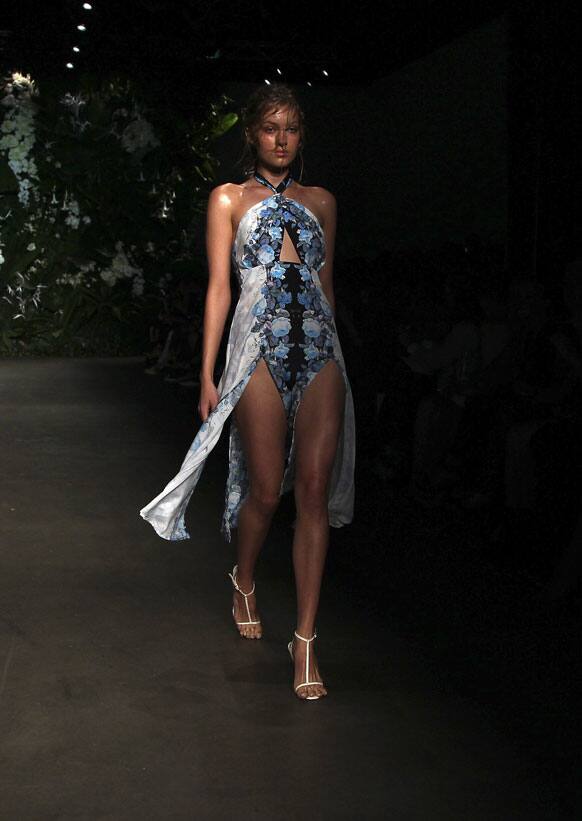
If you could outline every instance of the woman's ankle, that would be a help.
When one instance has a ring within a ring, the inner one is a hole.
[[[302,625],[302,626],[296,628],[295,631],[297,634],[305,639],[309,639],[313,636],[315,632],[315,628],[311,624],[306,626]],[[297,642],[300,642],[301,644],[305,644],[305,642],[302,642],[294,636]]]
[[[253,587],[254,577],[255,576],[247,574],[247,575],[241,573],[239,568],[237,569],[236,580],[238,586],[244,593],[249,594]]]

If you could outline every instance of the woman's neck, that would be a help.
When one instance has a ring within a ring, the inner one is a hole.
[[[257,165],[255,168],[255,172],[261,175],[276,187],[286,178],[290,170],[288,166],[276,169],[262,165]]]

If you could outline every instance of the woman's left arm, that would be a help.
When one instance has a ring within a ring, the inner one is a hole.
[[[320,188],[318,194],[319,209],[323,216],[323,222],[322,226],[325,239],[325,262],[319,272],[319,276],[324,293],[328,301],[335,316],[335,298],[333,286],[333,269],[337,216],[337,204],[334,195],[330,192],[323,188]]]

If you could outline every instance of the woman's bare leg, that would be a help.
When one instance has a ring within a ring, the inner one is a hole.
[[[295,424],[296,465],[294,486],[297,515],[293,545],[293,560],[296,580],[298,613],[296,632],[307,639],[313,635],[319,601],[322,578],[329,541],[328,490],[342,423],[345,397],[345,383],[338,364],[331,360],[317,374],[305,391],[298,408]],[[307,644],[293,637],[293,648],[295,667],[294,687],[305,680],[305,664]],[[299,689],[298,696],[324,695],[327,691],[323,685],[313,685]],[[310,680],[320,680],[313,642],[310,646]]]
[[[282,401],[265,361],[260,359],[243,393],[233,411],[239,431],[248,471],[250,489],[239,511],[236,543],[237,547],[237,581],[243,592],[250,592],[253,583],[255,564],[267,534],[274,513],[279,503],[279,494],[284,468],[284,452],[287,423]],[[234,590],[235,622],[248,621],[244,597]],[[260,638],[262,634],[261,624],[238,626],[240,633],[247,638]],[[259,619],[254,592],[247,600],[252,620]]]

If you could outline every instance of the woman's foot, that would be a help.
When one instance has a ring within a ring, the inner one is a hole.
[[[241,635],[246,638],[253,639],[258,639],[262,637],[262,627],[257,609],[255,593],[247,594],[246,599],[248,606],[248,611],[245,602],[245,597],[239,592],[234,589],[233,596],[234,620]],[[241,584],[240,586],[242,590],[252,590],[252,583],[246,587]],[[239,624],[248,621],[256,621],[256,624]]]
[[[234,589],[233,598],[233,606],[232,611],[234,620],[241,636],[254,639],[261,638],[262,634],[261,625],[256,606],[256,599],[254,594],[255,588],[255,583],[251,580],[247,586],[239,584],[238,571],[238,565],[235,565],[232,573],[228,573]]]
[[[305,686],[299,686],[307,680],[314,682],[324,682],[319,672],[313,646],[314,642],[310,641],[308,646],[306,641],[298,639],[294,634],[291,647],[295,672],[293,685],[297,696],[302,699],[313,699],[325,696],[327,694],[327,690],[323,683],[313,684]],[[309,667],[308,674],[309,678],[306,677],[306,671],[307,649],[309,645]]]

